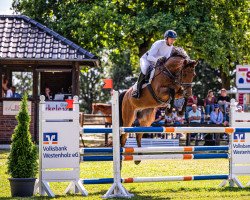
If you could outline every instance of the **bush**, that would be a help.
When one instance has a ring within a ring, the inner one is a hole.
[[[28,113],[27,93],[22,97],[21,107],[17,116],[16,117],[18,123],[14,130],[14,132],[12,136],[12,140],[10,154],[9,154],[7,163],[8,167],[8,175],[9,173],[12,178],[35,178],[38,170],[38,165],[37,161],[38,157],[37,149],[35,145],[32,141],[31,136],[29,129],[30,125],[30,117]]]

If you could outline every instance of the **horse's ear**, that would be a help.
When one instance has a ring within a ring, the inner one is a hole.
[[[186,58],[183,62],[183,66],[186,66],[189,62]]]
[[[198,59],[197,62],[196,60],[194,66],[197,66],[199,63]]]

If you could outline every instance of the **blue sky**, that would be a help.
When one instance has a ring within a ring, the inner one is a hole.
[[[7,14],[12,14],[13,10],[12,12],[10,9],[12,3],[12,0],[0,0],[0,15]]]

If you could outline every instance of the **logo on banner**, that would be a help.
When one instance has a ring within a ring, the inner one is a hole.
[[[237,69],[236,72],[236,86],[239,88],[247,88],[250,84],[250,66],[248,65],[243,65],[245,66],[239,65],[237,65],[236,68]]]
[[[234,142],[245,142],[245,133],[239,132],[235,132],[234,135]]]
[[[58,133],[56,132],[50,132],[48,133],[43,133],[43,144],[51,144],[49,145],[54,144],[58,144]]]

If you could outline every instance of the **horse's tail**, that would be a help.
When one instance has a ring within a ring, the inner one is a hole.
[[[126,92],[128,91],[123,91],[119,96],[119,125],[122,126],[123,126],[122,113],[122,102]]]

